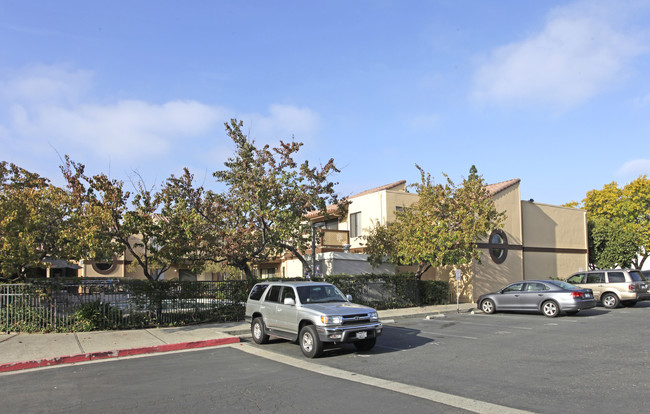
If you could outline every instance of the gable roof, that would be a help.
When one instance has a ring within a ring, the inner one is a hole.
[[[520,182],[520,179],[512,179],[510,180],[509,180],[493,184],[490,184],[485,187],[490,195],[491,196],[493,196],[498,193]]]
[[[405,188],[406,180],[401,180],[396,182],[378,187],[372,189],[366,190],[362,192],[351,196],[347,198],[348,200],[382,191],[386,190],[390,190],[399,187]],[[311,219],[317,218],[322,216],[319,211],[313,211],[306,214],[305,217]],[[337,212],[338,208],[336,205],[328,205],[327,208],[327,213],[333,215]]]
[[[393,183],[370,189],[348,197],[348,200],[367,195],[382,191],[394,189],[398,187],[401,187],[405,189],[406,184],[406,180],[401,180]],[[493,196],[500,192],[505,190],[520,182],[520,179],[512,179],[505,181],[487,185],[485,186],[490,196]],[[320,211],[313,211],[306,214],[305,217],[308,218],[313,219],[321,216]],[[337,206],[333,205],[329,205],[327,208],[327,214],[335,214],[337,210]]]
[[[388,190],[398,187],[403,186],[405,186],[406,182],[406,180],[401,180],[396,182],[375,188],[368,190],[362,192],[349,197],[347,198],[350,199],[370,194],[381,191]]]

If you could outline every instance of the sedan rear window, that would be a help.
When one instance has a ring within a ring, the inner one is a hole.
[[[552,280],[547,283],[550,283],[559,287],[566,290],[579,290],[580,288],[574,285],[558,280]]]

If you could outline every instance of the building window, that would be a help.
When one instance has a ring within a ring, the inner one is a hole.
[[[354,213],[350,214],[350,237],[352,238],[359,237],[361,234],[361,212],[356,212],[358,213]]]
[[[193,273],[188,270],[179,270],[179,281],[197,281],[197,275]]]
[[[105,275],[113,273],[117,267],[117,259],[118,258],[114,257],[109,260],[97,260],[92,263],[92,267],[94,271],[100,274]]]
[[[499,264],[503,263],[506,259],[507,255],[507,239],[506,235],[503,231],[499,230],[494,230],[491,234],[489,238],[489,249],[490,255],[492,259],[495,263]]]
[[[275,276],[275,268],[262,268],[261,271],[261,277],[264,278],[274,278]]]
[[[324,228],[328,230],[338,230],[338,219],[333,219],[325,222],[325,226]]]

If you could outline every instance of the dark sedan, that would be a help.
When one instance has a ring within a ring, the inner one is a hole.
[[[486,314],[491,314],[497,311],[535,311],[543,313],[546,317],[557,317],[561,311],[572,316],[581,310],[596,307],[596,302],[591,289],[583,288],[558,280],[530,280],[510,284],[500,291],[482,295],[477,300],[478,307]]]

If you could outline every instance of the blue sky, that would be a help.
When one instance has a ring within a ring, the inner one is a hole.
[[[335,177],[340,195],[348,195],[403,179],[415,183],[419,178],[416,163],[442,182],[442,171],[458,182],[474,163],[488,184],[520,177],[522,198],[553,204],[582,200],[587,192],[616,180],[620,185],[650,171],[650,1],[487,1],[477,0],[383,1],[59,1],[0,0],[0,160],[10,161],[62,184],[59,154],[68,154],[93,173],[102,172],[126,181],[137,172],[150,187],[189,166],[199,183],[212,184],[211,172],[220,169],[233,150],[222,125],[231,118],[242,119],[246,133],[261,145],[294,138],[305,144],[299,154],[313,163],[326,163],[332,156],[342,172]]]

